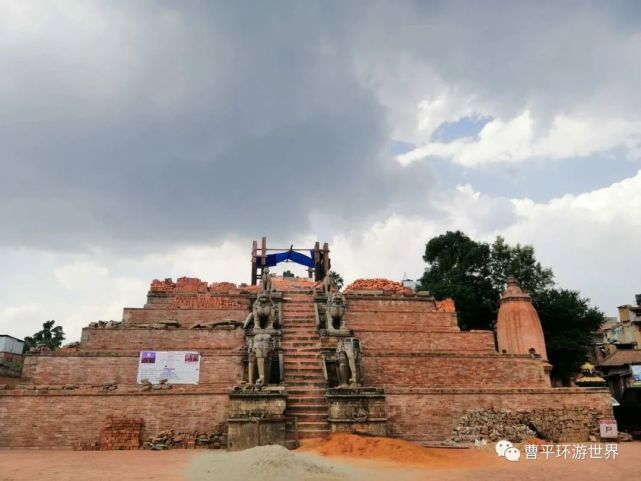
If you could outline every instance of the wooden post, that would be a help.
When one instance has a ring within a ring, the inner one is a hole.
[[[256,285],[257,283],[257,261],[256,257],[257,253],[257,242],[258,241],[254,240],[252,246],[252,262],[251,260],[252,265],[251,272],[251,285]]]
[[[314,279],[317,283],[320,279],[319,278],[319,273],[317,272],[318,268],[320,265],[320,243],[317,241],[314,246],[313,252],[314,270]]]
[[[329,248],[328,243],[324,243],[323,246],[323,266],[324,274],[325,276],[330,269],[330,267]]]
[[[261,249],[262,253],[261,258],[261,268],[265,267],[266,262],[266,258],[267,244],[266,237],[262,236],[262,245]]]

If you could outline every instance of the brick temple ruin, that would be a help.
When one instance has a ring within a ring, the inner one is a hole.
[[[265,253],[253,248],[252,273],[261,284],[240,286],[225,282],[208,283],[195,278],[153,280],[144,307],[124,309],[122,321],[93,322],[83,329],[80,343],[59,350],[28,353],[19,382],[0,387],[0,447],[76,448],[89,446],[107,448],[125,448],[169,430],[180,432],[219,432],[224,425],[227,447],[235,449],[270,443],[293,445],[298,439],[326,436],[334,430],[384,435],[422,442],[465,442],[494,435],[517,437],[534,434],[556,441],[586,441],[597,432],[599,419],[612,417],[609,393],[602,388],[552,388],[540,324],[528,297],[512,279],[503,295],[497,323],[498,348],[493,331],[460,331],[452,301],[438,301],[425,292],[416,293],[394,282],[360,280],[341,292],[332,285],[328,259],[316,259],[316,279],[272,277],[264,268]],[[153,364],[178,353],[192,377],[184,384],[171,370],[153,371]],[[118,445],[119,433],[124,432],[123,444]],[[260,275],[254,268],[258,256]]]

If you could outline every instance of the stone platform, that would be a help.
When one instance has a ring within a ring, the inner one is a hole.
[[[143,419],[143,440],[166,430],[207,431],[228,422],[233,447],[241,449],[247,437],[280,444],[294,438],[293,424],[280,418],[295,419],[299,438],[326,436],[333,431],[359,431],[419,441],[442,441],[451,437],[467,412],[482,410],[513,412],[553,409],[574,413],[583,408],[596,412],[589,423],[613,416],[608,390],[595,388],[551,388],[545,361],[526,354],[504,354],[497,352],[491,331],[460,332],[455,313],[430,297],[383,292],[345,294],[344,332],[350,336],[332,336],[319,332],[312,283],[276,279],[274,285],[280,295],[282,382],[275,382],[278,394],[247,396],[231,391],[246,378],[244,324],[258,288],[240,288],[228,283],[208,284],[197,279],[184,278],[153,282],[144,308],[126,308],[121,323],[94,324],[84,329],[80,347],[27,355],[20,382],[0,388],[0,447],[69,448],[98,441],[102,425],[110,415]],[[198,351],[201,359],[198,385],[137,385],[138,354],[142,351]],[[325,374],[324,355],[336,351],[337,339],[353,336],[360,341],[360,384],[373,390],[336,390]],[[270,422],[253,422],[252,410],[269,413]],[[584,430],[567,427],[573,441],[585,441]]]

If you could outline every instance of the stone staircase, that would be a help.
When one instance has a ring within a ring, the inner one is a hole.
[[[288,394],[286,415],[297,418],[299,439],[324,437],[329,434],[328,411],[325,395],[326,385],[323,373],[320,355],[320,338],[315,327],[315,319],[313,295],[306,291],[291,291],[283,294],[287,300],[283,303],[283,324],[281,345],[284,357],[284,383]]]

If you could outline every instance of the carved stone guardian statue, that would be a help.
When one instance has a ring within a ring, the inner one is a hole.
[[[327,325],[327,331],[339,331],[345,329],[344,322],[344,318],[346,310],[346,301],[344,296],[341,292],[336,292],[328,298],[326,311]]]
[[[271,335],[264,333],[254,335],[254,337],[248,339],[248,349],[249,361],[248,378],[249,384],[257,386],[266,386],[269,382],[269,368],[272,350],[272,340]]]
[[[349,385],[360,385],[360,375],[359,371],[361,351],[359,339],[353,337],[348,337],[339,339],[336,350],[337,371],[340,386],[345,387]]]
[[[268,267],[264,267],[262,271],[261,278],[261,287],[262,291],[267,293],[271,300],[272,284],[272,278]]]
[[[262,291],[258,296],[252,307],[252,310],[246,319],[243,325],[243,329],[248,329],[253,324],[254,329],[271,329],[278,328],[278,309],[272,302],[267,292],[268,291]]]
[[[332,271],[328,271],[323,279],[323,292],[327,298],[329,302],[333,294],[333,290],[335,286],[334,280],[334,276]]]

